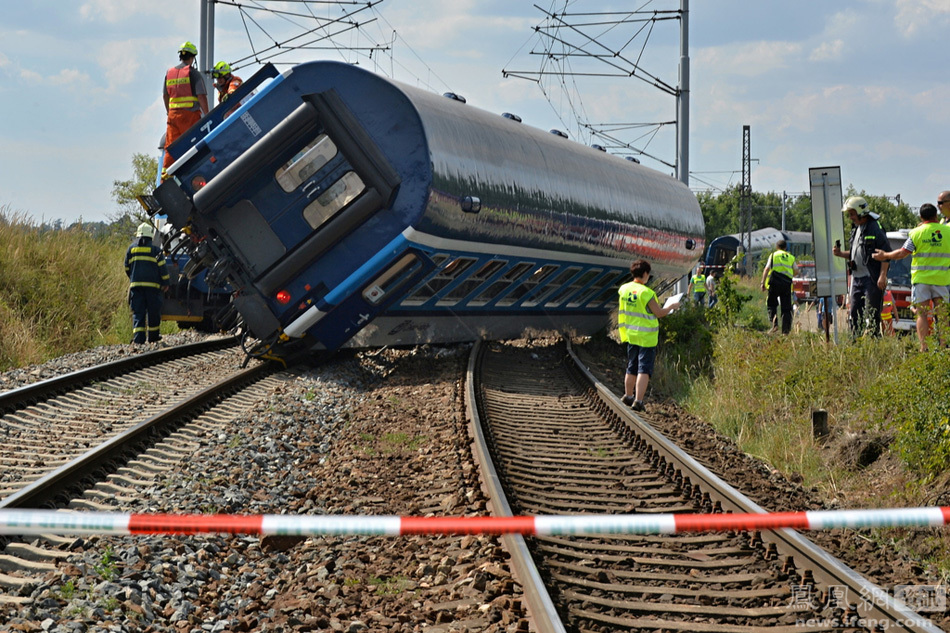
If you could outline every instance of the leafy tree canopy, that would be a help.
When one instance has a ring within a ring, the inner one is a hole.
[[[751,192],[752,230],[770,227],[781,229],[784,206],[785,230],[810,232],[812,228],[812,217],[811,198],[806,194],[793,194],[785,197],[783,204],[783,194],[772,192]],[[743,216],[741,212],[741,187],[735,185],[720,193],[702,192],[697,194],[706,226],[705,236],[707,245],[718,236],[741,233]],[[858,194],[867,199],[872,211],[880,215],[881,226],[887,231],[916,226],[919,219],[906,203],[897,203],[886,196],[874,196],[863,191],[859,192],[850,184],[843,198]],[[849,227],[845,226],[846,233]]]
[[[109,216],[114,232],[132,236],[137,225],[148,219],[146,214],[137,199],[138,195],[151,194],[155,187],[155,180],[158,168],[158,161],[156,157],[141,153],[137,153],[132,156],[132,177],[128,180],[113,180],[112,198],[117,203],[117,211]]]

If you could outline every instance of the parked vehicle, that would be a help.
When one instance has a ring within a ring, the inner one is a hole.
[[[911,256],[903,259],[891,261],[888,271],[888,281],[887,290],[891,290],[896,309],[896,317],[894,325],[895,330],[916,332],[916,315],[912,310],[910,301],[911,285]],[[909,229],[899,229],[901,230],[886,233],[890,243],[891,251],[901,248],[908,237]]]

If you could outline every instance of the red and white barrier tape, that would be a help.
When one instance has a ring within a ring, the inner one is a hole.
[[[45,534],[176,534],[216,533],[317,536],[336,535],[489,534],[519,533],[529,535],[646,534],[690,532],[769,530],[783,528],[814,530],[841,528],[904,527],[942,526],[950,522],[950,507],[922,507],[917,508],[875,509],[745,514],[672,514],[488,517],[313,516],[273,515],[195,515],[135,514],[34,510],[0,510],[0,534],[12,535]]]

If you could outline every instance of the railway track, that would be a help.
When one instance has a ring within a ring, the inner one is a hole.
[[[185,401],[226,376],[237,372],[241,357],[233,339],[219,339],[206,342],[164,349],[78,371],[0,394],[0,501],[0,508],[24,502],[12,500],[26,486],[42,480],[111,438],[136,427],[171,404]]]
[[[726,633],[861,630],[936,631],[941,630],[795,532],[782,529],[774,532],[647,535],[605,535],[601,537],[507,537],[539,631],[598,631],[633,630]],[[535,352],[501,344],[484,344],[473,357],[469,369],[469,406],[480,443],[477,450],[492,493],[494,513],[524,515],[605,513],[616,514],[726,512],[761,512],[760,508],[658,434],[601,385],[563,349],[541,359]]]
[[[0,464],[3,468],[0,508],[66,508],[90,511],[115,511],[125,502],[139,497],[143,489],[154,486],[161,474],[189,457],[202,442],[227,429],[230,422],[247,410],[282,379],[273,375],[273,367],[261,363],[242,370],[243,354],[228,340],[165,350],[85,370],[0,395],[0,405],[11,411],[0,417]],[[0,539],[0,604],[24,604],[30,591],[69,554],[63,549],[75,540],[47,535],[33,544]]]

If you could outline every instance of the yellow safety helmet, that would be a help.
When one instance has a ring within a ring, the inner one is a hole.
[[[231,74],[231,67],[227,62],[221,61],[216,63],[212,71],[212,76],[215,78],[219,78]]]
[[[153,238],[155,233],[155,229],[151,224],[143,222],[138,227],[136,233],[136,237],[144,237]]]
[[[178,51],[179,55],[186,54],[193,56],[197,56],[198,52],[197,48],[191,41],[186,41],[180,46]]]

